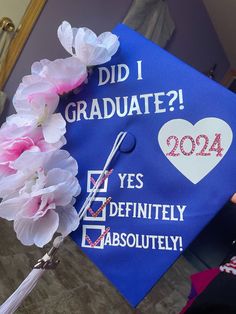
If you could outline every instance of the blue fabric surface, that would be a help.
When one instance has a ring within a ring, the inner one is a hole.
[[[194,125],[199,121],[206,118],[215,118],[225,121],[235,135],[236,99],[234,94],[217,84],[124,25],[118,25],[113,32],[119,36],[121,45],[116,55],[106,64],[93,69],[93,73],[88,82],[78,94],[74,93],[62,99],[60,109],[67,121],[67,149],[78,162],[79,168],[78,177],[82,187],[82,193],[78,198],[76,206],[78,211],[88,194],[87,189],[92,187],[92,183],[88,177],[88,170],[95,181],[98,175],[94,170],[102,170],[104,164],[116,137],[120,131],[128,131],[129,135],[123,145],[123,150],[117,154],[111,166],[114,170],[106,181],[107,187],[100,192],[92,207],[94,213],[107,197],[112,197],[111,202],[94,219],[88,211],[88,218],[82,222],[78,230],[71,235],[74,240],[128,301],[132,306],[136,306],[198,234],[220,209],[236,189],[236,145],[234,137],[226,153],[227,134],[216,140],[216,135],[223,130],[217,130],[210,135],[210,128],[206,125],[204,134],[203,125],[196,134],[185,133],[185,138],[176,150],[177,159],[184,151],[187,165],[189,155],[198,154],[205,143],[207,156],[199,156],[204,160],[209,160],[209,154],[219,160],[218,164],[207,174],[197,182],[193,182],[176,168],[165,154],[172,151],[175,140],[169,139],[169,152],[163,152],[158,141],[158,133],[169,120],[184,119]],[[109,227],[109,232],[98,243],[95,247],[91,247],[84,235],[89,236],[93,243]],[[115,74],[108,83],[102,84],[108,72],[98,68],[105,67],[111,71],[112,65]],[[115,82],[117,78],[118,64],[126,64],[129,69],[129,75],[126,80],[121,81],[127,72],[126,66],[120,66],[120,82]],[[127,101],[127,114],[121,117],[117,114],[117,103],[123,113]],[[192,162],[191,166],[196,175],[200,171],[198,163]],[[175,136],[181,128],[182,120],[177,120],[179,127],[170,131]],[[208,144],[201,135],[209,135]],[[184,136],[179,135],[179,143]],[[191,144],[191,137],[195,142]]]

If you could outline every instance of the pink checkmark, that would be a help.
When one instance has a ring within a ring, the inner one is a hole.
[[[98,185],[99,188],[112,173],[113,171],[113,169],[112,169],[108,171],[107,174],[104,175],[104,176],[100,181]],[[91,176],[90,177],[90,182],[94,185],[96,184],[96,180]]]
[[[95,242],[92,242],[92,241],[88,235],[85,236],[86,241],[87,241],[92,248],[98,245],[101,241],[106,235],[110,230],[110,227],[109,227],[107,228],[106,228],[104,232],[99,236]]]
[[[90,207],[89,206],[88,210],[92,216],[93,218],[94,216],[94,218],[98,216],[106,206],[108,204],[109,204],[112,198],[110,196],[109,199],[108,197],[104,203],[103,203],[101,207],[98,208],[98,210],[94,212],[92,208]]]

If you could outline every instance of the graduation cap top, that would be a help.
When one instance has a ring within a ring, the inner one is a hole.
[[[235,191],[235,143],[234,139],[235,127],[236,100],[235,95],[124,25],[118,25],[114,30],[121,43],[119,50],[109,63],[95,68],[86,85],[78,94],[74,94],[62,101],[60,109],[67,122],[67,149],[78,160],[79,170],[79,178],[82,188],[82,196],[76,205],[78,209],[95,182],[117,135],[121,131],[128,132],[120,151],[117,155],[95,201],[87,212],[82,224],[71,236],[87,255],[112,282],[133,307],[138,304],[157,281],[180,255]]]

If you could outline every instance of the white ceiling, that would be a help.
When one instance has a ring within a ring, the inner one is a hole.
[[[203,1],[220,40],[231,65],[232,68],[236,69],[236,0],[203,0]]]

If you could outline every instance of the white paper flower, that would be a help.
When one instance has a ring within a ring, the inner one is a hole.
[[[64,21],[58,28],[58,37],[63,47],[72,55],[78,58],[81,62],[87,66],[90,66],[102,64],[108,62],[114,54],[115,54],[119,47],[119,41],[117,36],[109,32],[105,32],[98,36],[91,30],[85,27],[79,28],[72,28],[68,22]]]
[[[77,162],[65,151],[55,151],[57,152],[39,153],[35,153],[25,152],[16,162],[17,173],[5,179],[6,186],[8,183],[8,197],[4,197],[0,207],[0,217],[10,220],[14,220],[14,227],[18,239],[25,245],[30,245],[35,244],[40,247],[42,247],[51,240],[55,232],[60,232],[64,237],[77,228],[79,224],[79,218],[72,204],[73,198],[80,193],[80,185],[74,175],[77,173]],[[55,159],[55,166],[51,167]],[[10,186],[9,183],[13,183],[10,191]]]
[[[56,87],[57,93],[61,95],[70,91],[81,85],[87,77],[87,71],[86,66],[74,57],[63,59],[58,59],[54,61],[50,61],[46,59],[33,63],[32,68],[31,66],[31,71],[33,75],[38,75],[48,81]]]

